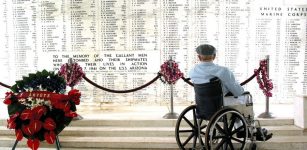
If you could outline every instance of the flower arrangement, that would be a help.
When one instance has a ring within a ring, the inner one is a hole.
[[[255,70],[254,72],[256,75],[257,81],[259,85],[259,88],[263,91],[264,95],[268,97],[272,97],[272,95],[271,91],[273,88],[273,84],[271,80],[272,79],[269,79],[267,71],[267,60],[261,60],[260,63],[260,70]]]
[[[16,140],[21,141],[24,137],[28,139],[27,143],[28,147],[34,150],[38,149],[40,142],[46,140],[47,143],[52,144],[54,143],[58,134],[71,122],[72,118],[77,116],[76,111],[76,105],[79,105],[81,93],[75,89],[69,91],[67,95],[65,94],[66,84],[63,78],[56,74],[43,70],[42,72],[38,72],[35,74],[29,74],[29,77],[23,77],[24,80],[16,81],[16,84],[11,87],[12,92],[7,92],[4,102],[8,107],[9,118],[7,121],[7,128],[15,130]]]
[[[163,83],[173,84],[177,83],[175,82],[182,77],[183,77],[183,73],[179,70],[179,68],[178,64],[174,61],[170,59],[170,60],[167,61],[163,63],[160,67],[161,71],[160,69],[160,73],[162,76],[160,78]]]
[[[72,87],[79,83],[81,80],[84,74],[83,70],[82,69],[79,64],[75,63],[67,63],[62,65],[59,72],[57,73],[64,78],[68,86]]]

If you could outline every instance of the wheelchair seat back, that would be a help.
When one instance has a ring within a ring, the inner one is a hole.
[[[219,110],[223,105],[223,94],[222,90],[221,81],[217,78],[212,78],[209,83],[199,84],[194,84],[195,97],[196,105],[196,114],[197,118],[206,119],[204,120],[209,120],[213,114]]]

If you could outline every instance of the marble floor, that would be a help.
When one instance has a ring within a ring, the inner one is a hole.
[[[100,107],[96,105],[89,105],[82,103],[77,107],[78,111],[77,112],[86,120],[128,120],[151,120],[163,119],[163,116],[169,112],[169,107],[168,104],[156,106],[158,105],[152,106],[148,105],[126,106],[115,105],[109,104],[105,104]],[[282,118],[293,119],[294,115],[294,108],[293,104],[270,104],[270,111],[273,117],[278,119]],[[6,105],[2,103],[2,100],[0,100],[0,120],[5,120],[8,118]],[[265,104],[254,104],[254,111],[256,116],[257,116],[265,111]],[[274,140],[271,140],[273,144],[277,145],[280,144],[276,141],[284,142],[282,141],[288,141],[292,139],[297,136],[289,136],[289,138],[285,140],[286,139],[280,139],[276,138],[275,142],[274,144]],[[182,106],[174,105],[174,112],[179,113],[189,105]],[[300,146],[306,142],[306,138],[303,136],[298,137],[303,141],[297,146]],[[6,147],[0,147],[1,150],[8,150],[12,148]],[[79,149],[73,148],[62,148],[65,150],[70,150],[74,149],[78,150]],[[50,150],[55,148],[39,148],[45,150]],[[18,148],[18,150],[26,150],[29,148]],[[89,150],[89,148],[83,148],[85,149],[80,148],[79,150],[85,150]],[[105,150],[111,150],[109,149],[102,149]],[[261,145],[264,147],[267,145]],[[303,150],[304,148],[298,148]],[[111,149],[114,150],[116,149]]]
[[[164,115],[170,112],[170,108],[167,104],[163,105],[156,106],[144,105],[129,106],[111,105],[103,105],[100,107],[92,106],[84,104],[84,106],[81,101],[81,104],[77,106],[78,111],[76,112],[79,114],[85,119],[142,119],[162,119]],[[278,118],[293,118],[293,114],[294,108],[293,104],[270,104],[269,111],[273,117]],[[7,109],[6,105],[0,99],[0,119],[8,119]],[[254,104],[254,108],[255,116],[257,116],[265,111],[265,104]],[[182,106],[178,106],[174,105],[174,113],[179,113],[189,105]]]

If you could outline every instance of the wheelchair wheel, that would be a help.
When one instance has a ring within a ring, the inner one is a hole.
[[[192,105],[183,110],[178,119],[176,124],[175,133],[177,143],[180,149],[185,150],[191,149],[196,150],[200,150],[205,149],[204,139],[205,135],[205,129],[207,126],[205,121],[201,119],[197,119],[196,112],[196,105]],[[200,126],[200,133],[199,135],[198,126]]]
[[[213,115],[214,116],[210,119],[206,132],[206,145],[208,150],[218,150],[223,149],[228,150],[228,149],[232,150],[237,149],[243,150],[245,147],[248,134],[248,131],[245,119],[242,114],[240,114],[237,110],[229,108],[224,108],[219,111]]]

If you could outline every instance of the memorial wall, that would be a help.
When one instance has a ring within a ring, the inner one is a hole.
[[[1,51],[0,60],[1,68],[0,81],[10,85],[28,74],[44,69],[57,72],[62,64],[67,62],[70,57],[82,66],[88,78],[109,89],[124,90],[135,88],[145,84],[156,76],[160,69],[160,65],[170,57],[178,63],[181,71],[188,77],[188,72],[198,60],[194,49],[200,44],[208,43],[215,46],[218,51],[215,63],[231,68],[240,83],[252,75],[259,66],[259,61],[269,55],[270,59],[269,74],[274,84],[273,95],[270,99],[271,103],[292,103],[298,94],[307,94],[307,0],[301,0],[185,0],[2,0],[0,7],[1,14],[0,21],[0,47]],[[154,104],[158,105],[168,103],[170,99],[170,86],[158,80],[146,88],[133,93],[117,94],[99,90],[83,80],[76,88],[82,90],[82,102],[112,103],[122,105]],[[194,102],[194,93],[193,88],[181,79],[174,85],[174,104],[184,104]],[[264,96],[255,79],[243,87],[253,94],[255,101],[261,103],[265,101]],[[0,87],[0,92],[4,94],[7,89]]]

